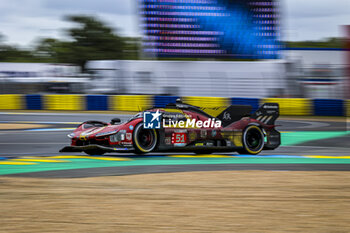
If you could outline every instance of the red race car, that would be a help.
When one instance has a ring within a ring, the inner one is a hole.
[[[193,152],[198,153],[231,152],[235,151],[242,154],[258,154],[263,150],[272,150],[277,148],[280,144],[280,134],[275,128],[275,121],[279,115],[279,105],[275,103],[265,103],[255,112],[251,114],[251,106],[239,105],[232,105],[228,107],[204,108],[198,107],[183,103],[179,100],[175,103],[169,104],[164,108],[153,108],[139,113],[132,117],[126,122],[121,123],[120,118],[115,118],[109,123],[98,121],[88,121],[83,123],[72,133],[67,136],[71,138],[71,146],[64,147],[60,152],[84,152],[90,155],[101,155],[107,152],[133,152],[139,154],[154,152]]]

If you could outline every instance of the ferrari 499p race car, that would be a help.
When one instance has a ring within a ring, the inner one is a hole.
[[[280,134],[275,128],[275,121],[279,115],[279,105],[275,103],[265,103],[255,112],[251,114],[251,106],[239,105],[232,105],[228,107],[224,107],[208,108],[198,107],[183,103],[179,100],[175,103],[169,104],[164,108],[153,108],[139,113],[132,117],[128,121],[121,123],[120,118],[115,118],[109,123],[98,121],[88,121],[80,124],[74,132],[68,135],[71,140],[71,145],[61,149],[60,152],[84,152],[90,155],[101,155],[107,152],[133,152],[139,154],[154,152],[187,152],[202,153],[225,152],[237,152],[243,154],[258,154],[263,150],[272,150],[276,148],[280,145]]]

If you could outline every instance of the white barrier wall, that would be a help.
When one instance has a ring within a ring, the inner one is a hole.
[[[269,97],[276,96],[281,94],[281,90],[285,88],[285,64],[281,61],[241,62],[190,61],[115,61],[115,83],[105,83],[106,87],[118,86],[118,93],[137,94],[169,94],[183,96],[203,96],[226,97],[236,96],[237,97]],[[110,72],[101,68],[104,62],[110,68],[110,61],[93,61],[88,63],[88,69],[93,70],[100,77],[106,76],[110,77]],[[102,79],[99,79],[99,85],[101,85]],[[104,81],[110,82],[110,78]]]
[[[299,60],[303,66],[308,67],[321,64],[333,66],[342,66],[346,65],[346,51],[338,50],[295,50],[289,49],[291,50],[285,50],[283,53],[284,58],[287,60]]]

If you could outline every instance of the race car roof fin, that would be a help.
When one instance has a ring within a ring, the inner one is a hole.
[[[249,105],[231,105],[219,114],[217,117],[222,123],[223,127],[230,125],[230,124],[239,120],[243,117],[246,116],[250,116],[250,111],[251,113],[252,107]]]

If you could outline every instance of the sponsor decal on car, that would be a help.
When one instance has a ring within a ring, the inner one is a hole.
[[[177,133],[173,133],[172,136],[171,140],[172,144],[174,144],[176,146],[185,146],[187,143],[187,134],[185,133],[175,132]]]
[[[226,120],[231,120],[231,116],[229,112],[224,112],[223,119]]]
[[[170,137],[166,137],[165,140],[165,144],[170,145],[171,143],[171,138]]]
[[[126,133],[126,139],[130,141],[131,139],[132,141],[132,134],[130,133]]]
[[[205,130],[201,130],[200,133],[201,138],[206,138],[207,136],[207,131]]]
[[[264,105],[263,108],[266,109],[277,109],[280,107],[277,105]]]
[[[124,141],[122,142],[121,143],[121,144],[126,145],[132,145],[134,143],[130,142]]]
[[[197,138],[197,133],[193,131],[192,130],[189,134],[189,137],[190,141],[195,141]]]

